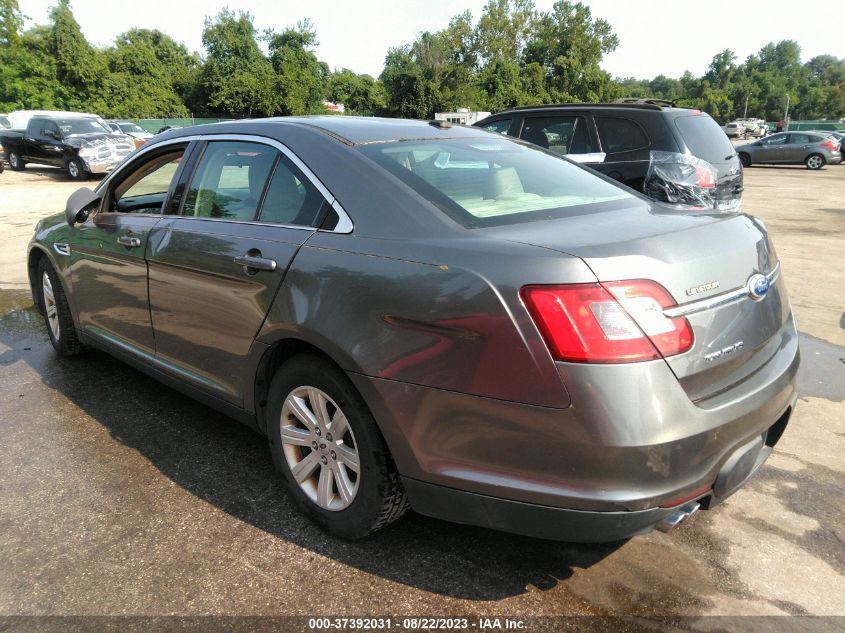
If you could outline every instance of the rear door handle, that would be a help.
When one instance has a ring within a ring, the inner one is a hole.
[[[136,248],[141,246],[141,240],[138,238],[126,235],[118,238],[117,243],[123,246],[131,248]]]
[[[277,267],[277,262],[272,259],[262,257],[260,251],[252,250],[245,254],[234,258],[234,262],[239,265],[244,267],[246,274],[254,274],[259,271],[275,271]]]

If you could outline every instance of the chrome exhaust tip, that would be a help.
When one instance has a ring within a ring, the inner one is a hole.
[[[700,508],[700,503],[693,501],[685,504],[669,515],[656,525],[656,529],[662,532],[668,532],[697,512]]]

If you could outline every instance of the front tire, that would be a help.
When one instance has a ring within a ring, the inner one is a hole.
[[[385,442],[368,408],[348,377],[329,361],[319,355],[305,354],[290,359],[278,370],[271,383],[268,407],[268,438],[275,466],[287,481],[291,495],[304,513],[328,532],[346,539],[361,538],[399,518],[409,508],[399,475]]]
[[[813,170],[817,170],[823,168],[826,162],[823,156],[819,154],[812,154],[805,159],[805,164],[808,169]]]
[[[87,173],[81,160],[75,158],[68,161],[67,166],[67,172],[69,177],[73,180],[79,181],[87,179]]]
[[[737,155],[743,168],[751,166],[751,159],[749,154],[742,152]]]
[[[38,266],[38,278],[40,282],[40,307],[44,317],[51,343],[56,351],[63,356],[73,356],[81,353],[85,347],[79,342],[70,310],[61,281],[57,273],[46,257],[42,257]]]
[[[24,170],[26,164],[20,156],[16,151],[9,151],[8,154],[8,158],[9,164],[11,169],[15,171],[20,171]]]

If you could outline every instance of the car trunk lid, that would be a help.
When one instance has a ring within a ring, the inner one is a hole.
[[[683,212],[660,205],[648,205],[637,201],[629,207],[556,220],[485,229],[491,235],[558,251],[581,258],[592,270],[600,282],[639,279],[655,281],[665,288],[678,304],[677,311],[687,318],[694,332],[694,345],[689,351],[665,358],[692,400],[699,401],[729,388],[751,375],[766,363],[778,349],[777,336],[791,314],[783,281],[779,276],[777,257],[761,222],[747,215],[692,212]],[[748,291],[749,280],[755,275],[765,275],[772,287],[758,300],[753,300]]]

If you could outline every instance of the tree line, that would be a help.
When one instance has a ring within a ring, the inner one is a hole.
[[[344,68],[333,70],[316,56],[317,34],[309,20],[278,30],[258,30],[250,13],[226,10],[205,19],[202,41],[205,55],[198,55],[159,30],[133,28],[118,36],[110,47],[97,48],[85,40],[68,0],[58,0],[46,24],[24,29],[26,21],[16,0],[0,0],[0,112],[18,109],[60,109],[95,112],[106,117],[146,118],[214,115],[234,118],[325,113],[324,100],[342,103],[354,114],[431,118],[436,111],[453,111],[460,107],[491,111],[517,105],[581,101],[609,101],[622,97],[660,98],[703,109],[722,122],[746,114],[770,120],[781,118],[788,94],[792,118],[837,118],[845,115],[845,60],[824,54],[802,64],[798,44],[789,40],[767,45],[740,64],[731,50],[719,52],[702,78],[688,72],[678,79],[659,76],[650,80],[613,78],[600,66],[604,56],[617,48],[619,41],[608,22],[594,17],[583,3],[560,0],[548,12],[535,10],[532,0],[489,0],[477,21],[467,12],[454,16],[442,31],[420,33],[413,42],[387,50],[383,73],[377,78]]]

